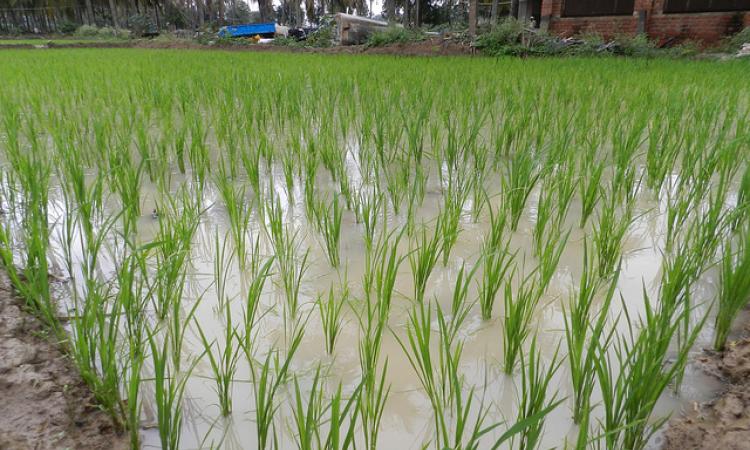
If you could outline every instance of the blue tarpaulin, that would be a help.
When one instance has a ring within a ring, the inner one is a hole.
[[[272,37],[276,30],[275,23],[271,22],[272,23],[263,23],[226,26],[221,28],[218,33],[220,37],[248,37],[258,35],[262,37]]]

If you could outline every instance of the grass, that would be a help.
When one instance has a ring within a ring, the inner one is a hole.
[[[731,345],[728,334],[748,299],[748,124],[748,93],[736,87],[746,78],[747,62],[572,58],[563,60],[471,59],[459,64],[450,59],[404,61],[374,56],[64,49],[53,52],[7,50],[0,54],[0,234],[0,261],[27,309],[41,318],[118,428],[129,434],[132,447],[179,448],[191,430],[207,430],[202,442],[225,442],[234,416],[254,422],[237,446],[380,449],[395,430],[404,430],[403,442],[434,448],[532,448],[562,442],[568,417],[578,425],[577,447],[641,448],[664,421],[653,410],[670,386],[678,397],[687,358],[706,320],[714,321],[716,350]],[[151,410],[159,434],[139,433]],[[198,380],[215,389],[207,397],[191,392]],[[571,392],[571,411],[559,409],[559,392]],[[405,409],[404,402],[431,405],[426,411]],[[188,399],[200,415],[182,413]],[[513,381],[516,395],[496,384]],[[633,282],[644,286],[644,295],[633,295]],[[312,315],[320,318],[321,328],[307,326]],[[232,394],[245,388],[248,402]]]

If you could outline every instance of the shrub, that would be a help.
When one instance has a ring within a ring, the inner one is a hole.
[[[113,38],[117,36],[117,31],[113,28],[108,26],[104,26],[97,31],[97,36],[103,38]]]
[[[146,35],[156,34],[158,31],[156,26],[150,16],[142,14],[137,14],[130,17],[128,21],[129,28],[134,36],[138,37],[142,37]]]
[[[412,30],[399,27],[389,27],[388,29],[374,33],[370,36],[365,44],[367,48],[384,46],[396,43],[404,43],[421,41],[425,39],[425,34],[420,30]]]
[[[654,56],[656,52],[656,44],[652,41],[644,34],[640,34],[633,36],[620,36],[615,39],[616,49],[617,52],[627,56],[643,57]]]
[[[478,37],[475,44],[476,47],[486,54],[494,56],[516,54],[523,49],[521,42],[521,38],[523,34],[523,24],[519,21],[513,18],[507,18],[499,23],[494,29],[489,32]]]
[[[750,43],[750,27],[747,27],[739,32],[727,38],[726,43],[726,49],[731,52],[736,52],[741,48],[743,44]]]
[[[75,23],[71,21],[67,20],[63,20],[60,24],[59,29],[60,32],[64,34],[71,34],[76,32],[78,25]]]
[[[77,29],[75,33],[77,36],[84,37],[94,37],[98,35],[98,29],[96,26],[86,25],[82,25]]]

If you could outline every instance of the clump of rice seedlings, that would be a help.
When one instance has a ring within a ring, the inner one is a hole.
[[[295,436],[297,447],[301,450],[310,450],[321,448],[320,425],[320,421],[323,414],[323,405],[322,390],[320,386],[320,365],[316,369],[309,396],[305,404],[297,377],[294,375],[294,401],[292,409],[294,422],[297,432]]]
[[[428,177],[425,173],[421,166],[416,166],[414,175],[412,178],[411,187],[408,193],[407,218],[407,229],[410,235],[413,233],[417,208],[423,203],[425,194]]]
[[[164,338],[161,343],[156,335],[158,330],[148,330],[148,339],[151,352],[154,375],[154,400],[156,412],[156,419],[159,431],[160,442],[163,449],[176,450],[180,449],[181,430],[183,419],[182,404],[188,379],[190,374],[199,360],[197,357],[185,371],[180,371],[169,364],[170,348],[170,338]]]
[[[29,308],[51,329],[59,334],[60,330],[55,307],[50,296],[47,250],[49,243],[48,210],[48,194],[51,172],[49,160],[42,152],[39,142],[34,138],[34,145],[28,150],[22,149],[19,140],[18,131],[21,127],[17,111],[13,114],[8,113],[4,119],[6,127],[6,153],[23,193],[23,211],[22,226],[25,250],[22,254],[22,272],[17,271],[14,261],[14,245],[7,225],[0,227],[0,257],[13,286],[19,293]]]
[[[475,264],[471,270],[467,272],[464,263],[457,274],[452,296],[450,314],[451,314],[450,323],[450,335],[455,337],[469,313],[474,303],[467,303],[468,290],[471,282],[475,274],[479,267],[479,264]]]
[[[389,197],[394,214],[399,215],[401,210],[401,206],[405,195],[410,186],[409,181],[411,168],[409,163],[401,162],[392,168],[383,168],[386,182],[385,189]]]
[[[598,272],[600,277],[605,278],[609,277],[615,270],[623,252],[623,242],[629,227],[633,220],[631,207],[626,207],[626,211],[619,217],[617,211],[616,197],[613,193],[607,200],[603,207],[598,213],[597,220],[593,232],[593,241],[595,245],[597,258]]]
[[[368,193],[362,188],[358,195],[359,200],[355,209],[355,215],[359,217],[359,221],[363,226],[363,238],[365,245],[365,249],[368,254],[372,252],[376,229],[378,224],[378,219],[380,216],[383,204],[383,197],[382,193],[375,191]]]
[[[441,225],[442,242],[441,249],[443,266],[447,266],[452,248],[455,244],[461,231],[460,222],[464,206],[469,194],[469,189],[468,182],[459,179],[450,183],[446,191],[443,196],[443,203],[438,220]]]
[[[416,242],[416,249],[410,252],[408,257],[412,272],[414,288],[414,298],[419,302],[423,302],[428,280],[436,264],[440,257],[441,250],[442,222],[438,219],[433,235],[429,238],[424,224],[420,233],[417,237]]]
[[[332,355],[334,350],[336,341],[343,324],[341,314],[343,305],[347,302],[349,295],[347,284],[344,282],[344,289],[339,298],[334,294],[333,285],[329,290],[327,300],[323,300],[322,296],[319,296],[317,302],[319,308],[325,340],[325,348],[328,355]]]
[[[604,331],[610,306],[619,276],[615,274],[610,281],[608,289],[599,307],[598,312],[593,310],[597,294],[601,285],[601,279],[597,275],[593,260],[589,256],[589,245],[584,241],[583,268],[577,291],[571,296],[568,307],[563,307],[563,317],[565,325],[565,337],[568,350],[568,359],[574,396],[573,421],[583,427],[591,408],[590,399],[595,386],[597,345],[607,349],[611,334],[605,335]]]
[[[154,244],[156,252],[156,268],[154,284],[154,308],[159,318],[165,319],[174,301],[179,303],[184,290],[186,275],[186,265],[189,260],[189,254],[194,233],[198,226],[200,213],[194,208],[188,206],[192,200],[186,200],[190,195],[183,191],[185,208],[180,211],[175,201],[170,201],[159,208],[162,212],[159,216],[159,230]]]
[[[361,383],[344,403],[341,383],[339,383],[338,388],[331,398],[329,403],[325,409],[328,413],[328,432],[323,447],[332,450],[345,450],[354,446],[355,436],[359,406],[361,399]],[[340,432],[344,431],[343,440]],[[348,424],[344,423],[348,418]]]
[[[275,449],[276,445],[276,430],[274,422],[274,417],[278,407],[276,396],[280,386],[286,381],[292,358],[298,349],[304,335],[304,326],[297,326],[290,341],[286,355],[283,359],[279,357],[278,350],[269,351],[262,363],[255,363],[254,359],[250,359],[256,418],[257,448],[264,449],[269,448],[269,437]],[[259,368],[254,367],[259,364]]]
[[[683,368],[691,348],[707,316],[690,333],[685,343],[672,358],[672,365],[665,365],[672,339],[676,334],[682,322],[682,315],[690,314],[690,311],[679,311],[668,306],[661,305],[656,310],[652,307],[644,286],[644,297],[646,313],[638,325],[634,325],[624,309],[630,332],[626,335],[618,335],[612,346],[613,353],[600,346],[597,351],[596,364],[597,380],[601,390],[604,416],[600,424],[607,448],[622,448],[643,449],[651,437],[666,421],[668,417],[653,419],[652,413],[657,401],[669,384]]]
[[[750,227],[746,227],[739,238],[737,248],[733,251],[730,240],[725,243],[719,267],[720,278],[719,283],[719,290],[717,298],[717,311],[715,321],[714,347],[718,352],[724,349],[732,323],[737,315],[747,304],[750,298]]]
[[[504,303],[505,310],[502,323],[503,327],[503,369],[507,374],[511,374],[522,352],[522,348],[530,332],[534,311],[541,297],[542,292],[535,272],[523,279],[515,294],[513,292],[510,280],[505,282]]]
[[[521,387],[519,395],[520,399],[516,422],[521,423],[542,415],[541,419],[536,421],[519,432],[517,448],[525,450],[535,449],[539,447],[544,427],[544,417],[564,400],[557,400],[557,393],[553,393],[549,399],[550,382],[561,364],[556,351],[546,369],[541,362],[541,354],[537,348],[536,335],[532,340],[527,359],[521,352]]]
[[[531,192],[539,179],[540,175],[537,165],[537,161],[533,152],[524,150],[519,150],[512,155],[506,166],[505,175],[501,178],[504,200],[504,204],[510,217],[510,230],[516,231],[527,200]]]
[[[360,327],[359,357],[362,376],[361,385],[361,398],[358,404],[358,411],[361,417],[363,438],[367,449],[374,450],[377,446],[377,438],[386,402],[390,392],[390,386],[385,384],[388,365],[387,358],[380,370],[379,363],[383,334],[387,327],[396,275],[404,257],[398,255],[398,245],[403,234],[403,229],[398,233],[393,232],[382,236],[369,260],[363,283],[365,287],[365,312],[359,317]],[[370,272],[375,273],[371,278]]]
[[[597,157],[597,150],[599,143],[599,139],[595,136],[590,138],[591,141],[578,161],[578,173],[582,175],[579,182],[579,194],[581,198],[581,217],[579,225],[582,229],[594,211],[601,197],[601,181],[605,166],[605,162]]]
[[[271,275],[271,268],[276,258],[270,256],[262,266],[258,266],[258,270],[254,271],[254,275],[248,287],[243,316],[244,331],[241,342],[243,349],[247,355],[251,355],[254,339],[253,330],[259,318],[258,314],[261,296],[266,281]]]
[[[516,253],[510,251],[510,239],[507,239],[504,244],[493,244],[492,238],[483,244],[481,258],[483,265],[482,279],[479,284],[479,300],[482,318],[488,321],[492,316],[492,312],[498,292],[510,270],[514,264]]]
[[[222,162],[219,166],[219,172],[216,178],[216,184],[223,200],[229,219],[230,227],[235,247],[235,253],[241,269],[246,269],[248,255],[247,248],[247,242],[250,225],[250,219],[252,212],[252,205],[247,201],[246,188],[242,186],[235,187],[232,181],[225,172],[224,165]]]
[[[219,400],[219,404],[221,415],[225,417],[229,416],[232,411],[232,388],[237,371],[240,355],[241,346],[238,342],[240,338],[237,332],[237,328],[232,319],[231,308],[227,304],[224,308],[224,334],[222,337],[222,349],[215,340],[210,343],[197,321],[195,322],[204,348],[212,370]],[[219,354],[214,354],[214,347],[215,343]]]
[[[324,243],[324,248],[329,261],[332,267],[338,268],[340,264],[340,238],[341,232],[342,210],[339,204],[338,197],[334,195],[330,204],[322,200],[315,209],[315,216],[318,230],[322,234]]]
[[[558,227],[549,233],[548,237],[549,239],[547,243],[539,252],[538,259],[539,259],[538,266],[539,279],[542,291],[546,291],[556,271],[561,256],[566,246],[570,232],[563,233]]]

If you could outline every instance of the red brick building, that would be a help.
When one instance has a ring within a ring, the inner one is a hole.
[[[519,15],[523,17],[534,17],[542,27],[553,33],[566,36],[589,32],[594,32],[609,37],[620,34],[633,35],[637,33],[646,33],[649,37],[662,41],[679,41],[687,39],[698,40],[708,44],[716,42],[724,36],[734,33],[750,25],[750,0],[525,0],[521,0]]]

